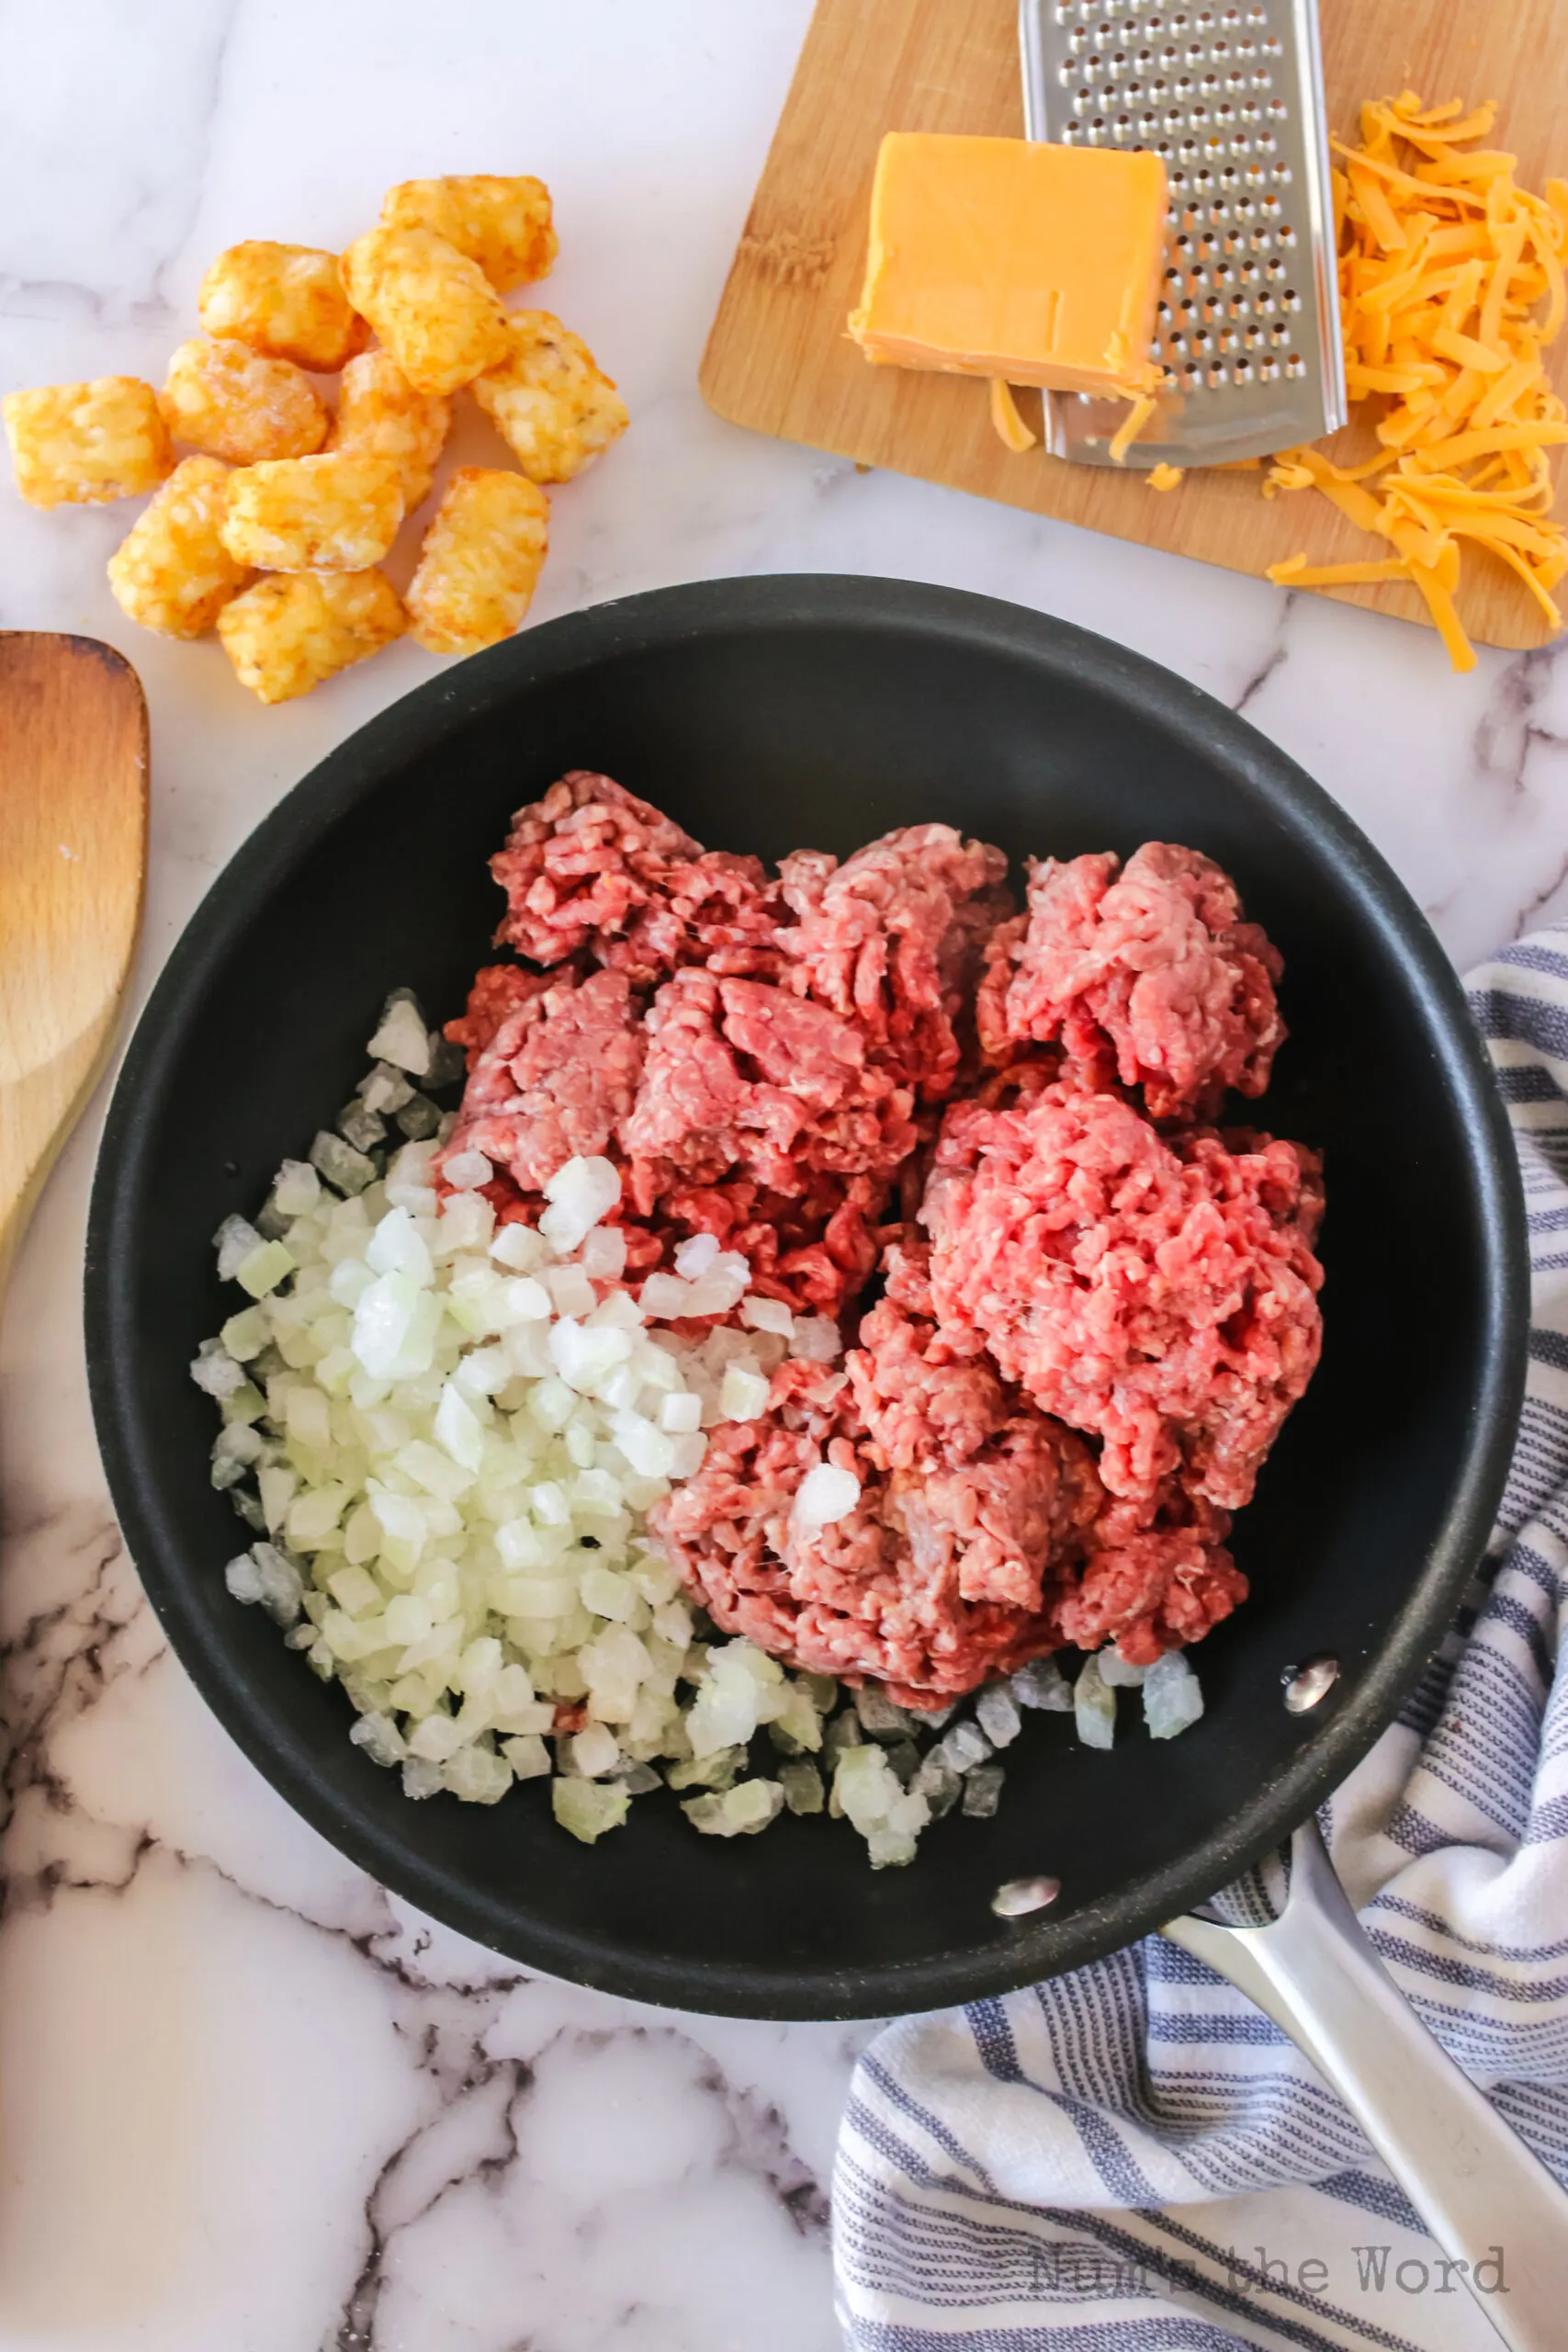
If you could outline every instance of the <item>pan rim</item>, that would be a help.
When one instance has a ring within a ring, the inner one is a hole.
[[[221,1724],[288,1803],[339,1850],[399,1895],[477,1940],[537,1969],[653,2005],[779,2019],[874,2017],[989,1996],[1103,1956],[1204,1898],[1278,1845],[1358,1762],[1394,1717],[1444,1638],[1465,1585],[1483,1555],[1502,1492],[1525,1385],[1529,1264],[1522,1193],[1507,1117],[1458,977],[1404,885],[1349,816],[1305,772],[1235,711],[1145,657],[1054,616],[968,592],[859,574],[782,573],[693,582],[591,605],[539,626],[411,692],[332,750],[259,823],[210,886],[161,969],[130,1042],[107,1113],[94,1177],[85,1265],[85,1317],[90,1400],[109,1489],[130,1558],[175,1651]],[[132,1243],[133,1177],[162,1079],[177,1062],[186,1012],[258,903],[341,818],[391,774],[530,687],[623,654],[697,637],[794,629],[887,629],[958,639],[1072,673],[1248,784],[1268,808],[1322,842],[1404,978],[1441,1054],[1457,1125],[1467,1136],[1485,1295],[1485,1334],[1463,1460],[1448,1518],[1354,1692],[1306,1735],[1292,1758],[1196,1845],[1110,1895],[1055,1922],[1020,1922],[1004,1944],[875,1968],[768,1970],[623,1951],[531,1917],[520,1934],[517,1911],[415,1854],[354,1808],[300,1757],[185,1592],[192,1573],[164,1541],[126,1369],[130,1301],[116,1274]]]

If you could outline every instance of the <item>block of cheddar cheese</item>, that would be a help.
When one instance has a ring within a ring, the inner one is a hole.
[[[849,331],[871,361],[968,374],[1066,391],[1128,393],[1145,389],[1154,377],[1148,357],[1166,255],[1168,195],[1165,167],[1158,156],[994,137],[893,132],[882,141],[873,194],[866,277]]]

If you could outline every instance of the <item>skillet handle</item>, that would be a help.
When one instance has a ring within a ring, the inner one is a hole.
[[[1416,2209],[1501,2339],[1516,2352],[1558,2352],[1568,2339],[1568,2197],[1422,2024],[1377,1957],[1339,1883],[1314,1819],[1294,1833],[1289,1899],[1280,1918],[1260,1928],[1235,1928],[1186,1916],[1166,1924],[1161,1932],[1247,1993],[1293,2040],[1338,2094]],[[1475,2265],[1484,2265],[1483,2284],[1475,2285]]]

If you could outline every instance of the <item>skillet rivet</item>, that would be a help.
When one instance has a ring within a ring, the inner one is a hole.
[[[1341,1668],[1337,1658],[1325,1654],[1310,1659],[1301,1666],[1287,1669],[1283,1678],[1285,1708],[1293,1714],[1306,1713],[1318,1706],[1337,1680]]]
[[[1000,1918],[1022,1917],[1048,1906],[1060,1894],[1060,1882],[1055,1878],[1041,1876],[1019,1879],[1002,1883],[992,1897],[990,1908]]]

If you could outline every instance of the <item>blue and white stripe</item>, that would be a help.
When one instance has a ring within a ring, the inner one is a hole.
[[[1443,2270],[1416,2216],[1339,2104],[1282,2034],[1213,1972],[1158,1937],[1073,1974],[964,2011],[907,2020],[880,2036],[858,2066],[840,2142],[833,2197],[840,2312],[853,2352],[1480,2352],[1496,2342],[1481,2313]],[[1559,1677],[1568,1613],[1568,928],[1522,940],[1472,977],[1470,998],[1514,1126],[1529,1212],[1534,1280],[1529,1390],[1495,1544],[1445,1645],[1401,1716],[1322,1814],[1337,1865],[1384,1961],[1433,2030],[1559,2177],[1568,2181],[1568,1677]],[[1231,1890],[1229,1917],[1258,1916],[1258,1888]]]

